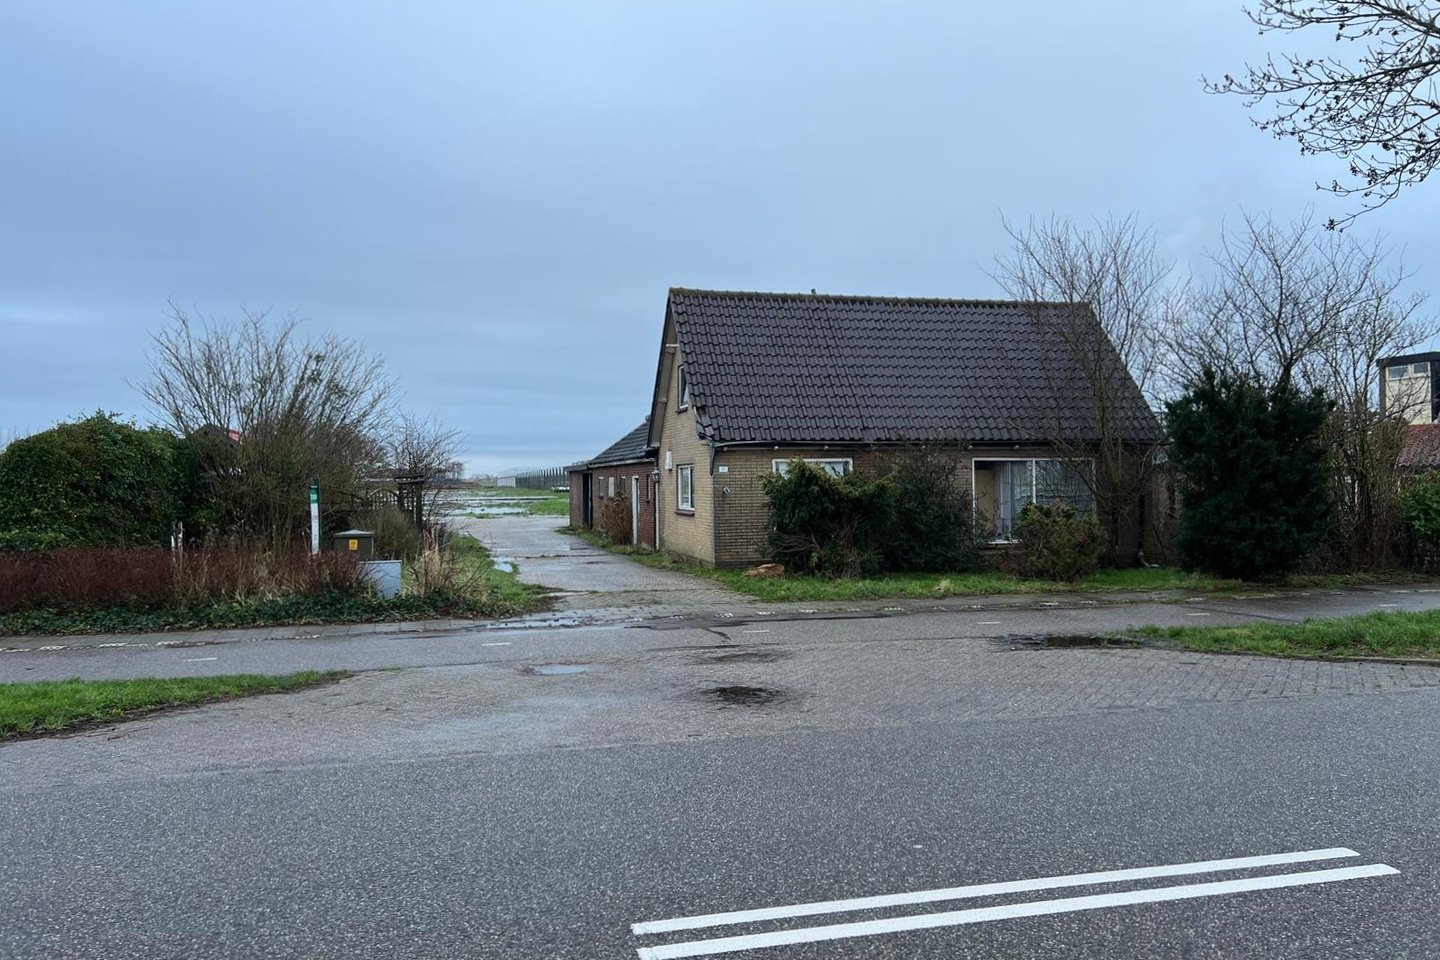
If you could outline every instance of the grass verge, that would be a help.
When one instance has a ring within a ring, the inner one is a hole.
[[[1206,592],[1243,587],[1243,583],[1167,568],[1139,568],[1101,571],[1073,583],[1022,579],[997,571],[964,572],[947,574],[907,573],[848,579],[795,575],[773,578],[746,578],[743,570],[711,568],[679,562],[644,548],[613,545],[606,537],[591,530],[565,526],[561,531],[581,538],[592,544],[628,556],[651,567],[673,570],[718,581],[736,591],[769,602],[914,598],[918,599],[999,594],[1028,594],[1066,592],[1139,592],[1169,590]]]
[[[837,601],[892,599],[931,599],[968,596],[1067,593],[1140,593],[1170,591],[1201,593],[1288,588],[1338,588],[1388,583],[1417,582],[1430,578],[1403,570],[1384,574],[1298,575],[1279,583],[1254,584],[1166,567],[1103,570],[1073,583],[1024,579],[997,571],[945,573],[902,573],[863,578],[839,579],[791,574],[775,578],[746,578],[742,569],[717,569],[676,561],[646,548],[615,545],[596,531],[566,526],[560,532],[579,537],[595,545],[656,568],[668,569],[714,580],[738,592],[769,602]]]
[[[95,681],[73,680],[0,684],[0,740],[19,739],[69,731],[132,719],[165,710],[256,695],[290,692],[342,680],[352,674],[341,672],[317,672],[309,671],[280,676],[240,675],[162,679],[106,680]]]
[[[1358,656],[1389,658],[1435,659],[1440,664],[1440,611],[1380,613],[1341,618],[1308,620],[1298,623],[1266,622],[1233,627],[1145,627],[1130,633],[1153,640],[1168,641],[1194,651],[1251,653],[1275,656]]]
[[[87,608],[36,608],[0,614],[0,637],[81,634],[131,633],[315,624],[400,622],[454,617],[488,619],[514,616],[542,608],[544,589],[521,583],[514,574],[495,569],[485,548],[471,536],[456,536],[451,547],[455,569],[453,577],[446,574],[422,590],[414,589],[413,568],[407,575],[406,592],[389,600],[369,592],[326,591],[318,594],[225,599],[184,607],[155,607],[124,605]]]

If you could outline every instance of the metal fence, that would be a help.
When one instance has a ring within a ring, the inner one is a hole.
[[[564,467],[555,467],[520,473],[516,474],[515,485],[519,488],[542,490],[549,490],[556,487],[563,487],[567,485],[567,475]]]

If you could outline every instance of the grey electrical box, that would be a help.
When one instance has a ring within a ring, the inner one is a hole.
[[[368,561],[374,559],[374,531],[357,530],[353,529],[335,534],[333,538],[334,547],[337,551],[344,552],[361,561]]]

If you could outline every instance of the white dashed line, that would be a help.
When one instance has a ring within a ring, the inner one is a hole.
[[[980,621],[975,625],[1002,625],[1004,621]]]
[[[1190,612],[1185,615],[1192,617],[1207,617],[1212,615],[1207,612]]]
[[[218,657],[205,657],[201,658],[187,658],[181,662],[198,662],[213,661],[218,659]]]
[[[479,645],[486,647],[498,647],[511,645],[511,642],[486,642]]]
[[[771,632],[770,630],[766,629],[761,629],[757,630],[743,630],[742,633],[747,634],[767,634]]]

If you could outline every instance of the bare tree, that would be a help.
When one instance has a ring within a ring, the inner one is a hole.
[[[1274,114],[1252,122],[1261,130],[1297,141],[1302,154],[1330,154],[1347,162],[1354,184],[1333,180],[1329,189],[1340,196],[1360,195],[1360,210],[1326,224],[1333,229],[1396,197],[1403,188],[1423,181],[1440,163],[1440,93],[1435,82],[1440,74],[1440,3],[1435,0],[1263,0],[1245,12],[1262,33],[1295,33],[1308,30],[1317,35],[1333,35],[1334,43],[1359,53],[1349,58],[1291,53],[1268,57],[1261,65],[1247,65],[1241,77],[1226,74],[1220,82],[1205,82],[1209,92],[1241,95],[1249,108],[1271,100]]]
[[[445,424],[436,416],[421,416],[405,412],[393,419],[385,438],[386,464],[400,493],[400,506],[422,530],[432,527],[444,512],[455,491],[447,481],[458,478],[459,470],[464,468],[456,459],[459,433]]]
[[[1046,334],[1046,349],[1058,351],[1068,367],[1078,371],[1090,427],[1082,437],[1072,429],[1074,397],[1067,384],[1056,384],[1048,419],[1054,424],[1047,441],[1087,484],[1107,536],[1107,562],[1124,563],[1142,544],[1126,542],[1127,518],[1137,518],[1153,484],[1154,453],[1161,440],[1152,417],[1136,407],[1135,388],[1151,403],[1159,384],[1162,333],[1175,303],[1172,265],[1158,256],[1153,230],[1141,227],[1132,215],[1082,228],[1064,218],[1004,225],[1014,247],[1008,256],[997,257],[994,277],[1012,298],[1034,305],[1034,320]],[[1077,306],[1055,309],[1056,304]]]
[[[1403,292],[1408,275],[1379,238],[1367,242],[1317,227],[1310,218],[1284,225],[1267,218],[1246,217],[1241,229],[1227,233],[1214,262],[1214,276],[1195,292],[1194,305],[1176,334],[1171,359],[1180,377],[1192,377],[1205,366],[1246,377],[1268,388],[1289,381],[1306,390],[1321,389],[1337,404],[1326,429],[1335,465],[1337,514],[1331,539],[1332,561],[1349,569],[1387,563],[1398,481],[1398,459],[1404,436],[1404,419],[1379,408],[1378,362],[1426,340],[1437,331],[1433,318],[1422,315],[1423,295]]]
[[[183,436],[205,438],[225,532],[283,544],[302,534],[308,522],[307,489],[312,480],[319,480],[327,516],[341,518],[363,499],[364,486],[384,458],[381,444],[394,393],[394,381],[385,374],[383,361],[355,342],[328,333],[313,339],[302,337],[298,318],[271,319],[267,314],[248,312],[238,321],[193,318],[172,302],[170,325],[152,336],[149,378],[138,387],[165,423]]]

